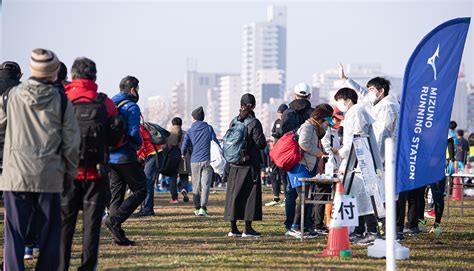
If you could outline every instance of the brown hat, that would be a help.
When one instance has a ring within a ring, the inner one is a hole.
[[[52,51],[45,49],[37,48],[32,51],[30,62],[29,66],[32,77],[42,78],[51,77],[56,77],[60,67],[60,63],[56,55]]]

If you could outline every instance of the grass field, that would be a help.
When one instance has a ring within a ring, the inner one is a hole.
[[[130,239],[137,241],[137,245],[132,247],[120,247],[112,244],[108,234],[103,227],[98,270],[195,269],[335,269],[358,270],[385,270],[385,259],[367,258],[367,246],[351,246],[356,255],[350,258],[333,257],[329,258],[315,257],[326,247],[326,236],[301,242],[291,237],[284,237],[284,207],[264,207],[264,221],[254,223],[255,229],[262,232],[263,237],[255,239],[230,238],[226,236],[229,230],[229,224],[222,219],[225,192],[218,192],[210,195],[209,217],[194,217],[192,203],[168,204],[169,194],[161,193],[157,194],[155,200],[155,211],[158,216],[138,219],[133,217],[123,225]],[[452,215],[448,225],[443,218],[444,233],[439,239],[428,233],[407,239],[402,244],[410,248],[411,260],[399,261],[397,267],[401,270],[425,269],[434,270],[474,270],[474,210],[465,212],[464,219],[460,219],[458,208]],[[80,261],[81,236],[76,233],[73,249],[72,270],[76,269]],[[264,202],[271,199],[270,190],[264,190]],[[33,268],[35,260],[29,260],[26,265]],[[79,224],[77,233],[81,232]],[[238,225],[243,230],[243,224]]]

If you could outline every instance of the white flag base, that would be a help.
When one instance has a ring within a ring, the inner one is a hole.
[[[371,257],[378,258],[382,258],[386,257],[386,241],[382,239],[376,239],[373,245],[369,246],[368,249],[368,256]],[[401,246],[396,240],[395,242],[395,259],[400,260],[409,259],[409,248]]]

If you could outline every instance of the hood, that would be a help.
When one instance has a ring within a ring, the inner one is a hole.
[[[54,88],[53,84],[46,84],[38,81],[34,79],[29,79],[24,83],[20,84],[18,87],[18,95],[23,102],[28,105],[35,108],[42,109],[48,106],[50,102],[54,99],[58,92],[58,90]]]
[[[209,126],[207,122],[203,121],[197,121],[192,124],[191,128],[197,131],[207,130]]]
[[[72,99],[83,96],[91,98],[95,98],[97,95],[97,90],[98,86],[97,85],[94,81],[90,80],[80,79],[82,80],[74,80],[69,84],[65,86],[66,94]]]
[[[311,102],[305,99],[296,99],[289,104],[289,108],[290,108],[298,112],[306,110],[310,108],[311,108]]]
[[[113,97],[112,96],[112,101],[116,104],[117,104],[124,100],[129,100],[133,102],[134,101],[132,96],[129,94],[124,92],[120,92]]]

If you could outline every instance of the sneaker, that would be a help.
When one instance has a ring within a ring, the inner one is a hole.
[[[420,232],[424,232],[427,231],[427,226],[426,228],[427,222],[427,221],[423,219],[419,219],[418,227],[420,231]]]
[[[434,233],[436,236],[440,236],[441,235],[443,230],[442,229],[441,225],[438,223],[434,223],[433,227],[431,228],[430,233]]]
[[[103,222],[106,227],[107,230],[110,234],[115,243],[119,245],[129,245],[128,239],[124,238],[123,234],[125,233],[118,227],[119,226],[113,224],[110,220],[109,218]]]
[[[280,204],[280,201],[276,201],[275,200],[271,201],[265,204],[265,206],[269,207],[270,206],[275,206]]]
[[[290,232],[291,234],[291,229],[286,229],[285,234],[285,236],[291,236],[291,235]]]
[[[155,216],[155,215],[154,211],[146,211],[142,210],[138,212],[131,215],[131,216],[136,218],[139,217]]]
[[[419,228],[408,228],[410,229],[406,229],[402,232],[406,235],[409,236],[414,236],[419,234],[420,232]]]
[[[283,201],[282,199],[278,205],[280,207],[285,207],[285,202],[286,202],[284,198]]]
[[[312,231],[305,231],[303,235],[303,238],[306,239],[310,239],[317,238],[319,235],[317,231],[316,231],[310,230]],[[301,239],[301,234],[300,237]]]
[[[329,229],[325,226],[321,226],[323,227],[315,228],[315,232],[320,235],[328,235],[329,233]]]
[[[25,250],[24,259],[33,259],[33,248],[31,247],[25,247]]]
[[[364,234],[358,234],[354,232],[350,234],[349,237],[350,243],[354,243],[358,241],[359,240],[364,238]]]
[[[373,244],[373,243],[377,238],[377,234],[375,233],[367,233],[365,237],[360,239],[355,242],[356,245],[368,245]]]
[[[201,211],[199,209],[195,209],[194,211],[194,215],[197,216],[199,215],[199,211]]]
[[[297,230],[292,228],[293,229],[288,230],[287,233],[288,231],[288,236],[291,236],[297,238],[301,238],[301,232]]]
[[[424,212],[424,216],[428,218],[433,218],[434,220],[435,216],[435,211],[433,210],[429,211]]]
[[[399,242],[404,240],[405,238],[403,232],[397,232],[396,237],[396,241],[397,241]]]
[[[235,231],[231,231],[228,233],[228,237],[242,237],[242,232],[238,231],[234,232]]]
[[[244,233],[242,235],[243,238],[250,237],[261,237],[261,233],[256,231],[252,229],[248,231],[244,231]]]
[[[189,202],[189,198],[188,193],[184,188],[181,192],[181,193],[183,196],[183,202]]]
[[[199,216],[207,216],[208,214],[206,209],[205,211],[202,207],[200,210],[199,208],[198,215]]]
[[[168,202],[171,204],[178,204],[178,200],[176,199],[174,200],[172,199]]]

